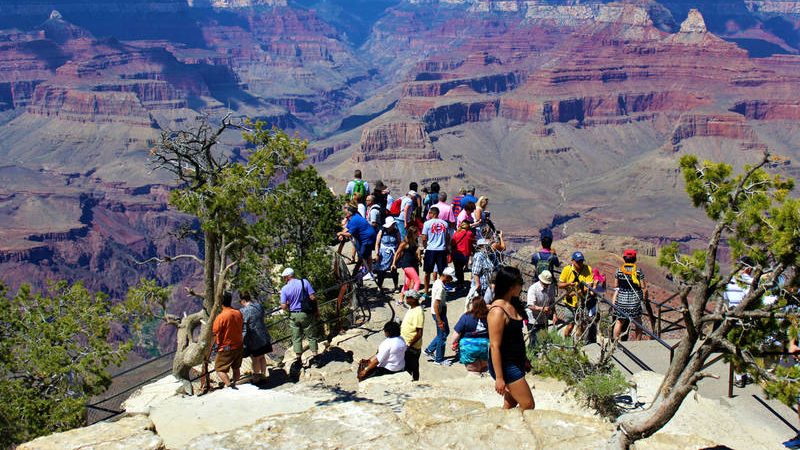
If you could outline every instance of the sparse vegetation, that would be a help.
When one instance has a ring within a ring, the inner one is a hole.
[[[592,361],[571,337],[564,337],[559,331],[553,330],[549,332],[540,332],[537,346],[529,356],[532,363],[532,369],[534,373],[564,381],[577,399],[593,409],[602,416],[614,420],[621,412],[616,400],[618,396],[628,391],[630,385],[621,372],[611,363],[609,358],[601,358],[597,361]]]

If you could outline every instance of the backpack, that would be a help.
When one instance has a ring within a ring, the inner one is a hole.
[[[399,197],[393,201],[388,210],[390,216],[396,217],[400,215],[401,211],[400,209],[403,197]]]
[[[547,270],[552,272],[553,266],[553,253],[549,252],[540,252],[535,253],[532,257],[531,262],[534,266],[535,276],[537,276],[543,272],[543,271]]]
[[[369,209],[367,213],[367,220],[369,221],[371,215],[373,210],[377,210],[378,211],[377,220],[377,227],[381,227],[384,221],[383,208],[382,209],[380,204],[373,204]]]
[[[365,201],[367,193],[366,187],[364,181],[360,179],[355,179],[354,181],[353,179],[354,185],[351,196],[352,199],[353,194],[359,193],[361,196],[362,202]]]

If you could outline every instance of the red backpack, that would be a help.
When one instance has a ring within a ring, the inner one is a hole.
[[[400,209],[402,201],[402,197],[395,199],[390,206],[388,210],[389,215],[395,217],[399,216],[401,211]]]

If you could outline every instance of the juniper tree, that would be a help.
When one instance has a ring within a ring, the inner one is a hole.
[[[102,293],[94,294],[79,283],[71,285],[65,282],[51,283],[45,291],[37,293],[25,284],[13,296],[0,282],[0,404],[0,448],[7,448],[38,436],[82,426],[86,419],[86,404],[89,399],[105,391],[112,381],[107,367],[123,363],[132,347],[131,341],[112,342],[109,335],[113,324],[122,323],[128,327],[127,332],[134,334],[140,328],[138,319],[145,311],[139,309],[134,302],[124,301],[113,304],[108,296]]]
[[[723,353],[739,360],[782,399],[789,400],[786,390],[797,391],[798,373],[789,371],[769,372],[756,364],[756,358],[768,334],[785,339],[797,335],[798,318],[796,312],[786,308],[792,287],[798,284],[797,270],[800,259],[800,201],[789,196],[794,181],[765,171],[771,162],[770,154],[765,154],[760,163],[744,168],[744,173],[734,174],[731,165],[707,161],[701,162],[693,155],[681,157],[680,164],[688,195],[695,207],[702,208],[715,225],[705,248],[696,250],[690,255],[681,254],[676,243],[662,248],[659,262],[674,274],[681,284],[679,292],[680,311],[687,330],[677,346],[671,364],[651,406],[644,411],[626,414],[617,419],[612,445],[627,449],[633,442],[650,436],[664,426],[675,414],[686,397],[703,378],[716,376],[702,370],[712,354]],[[720,263],[720,250],[723,243],[730,247],[735,261],[747,255],[754,263],[752,275],[754,281],[738,306],[730,307],[721,300],[721,292],[744,266],[739,262],[724,271]],[[777,289],[778,297],[776,302],[769,304],[763,301],[764,294]]]
[[[166,313],[171,290],[147,279],[130,291],[129,297],[145,303],[159,305],[165,321],[177,328],[176,353],[173,362],[173,375],[185,381],[184,389],[191,394],[190,376],[192,368],[202,363],[211,351],[213,340],[212,329],[213,321],[220,310],[223,291],[234,285],[251,289],[269,275],[270,264],[291,264],[301,258],[305,261],[318,254],[336,230],[339,204],[313,167],[301,168],[307,143],[278,129],[268,127],[263,123],[246,121],[234,125],[226,116],[217,128],[204,121],[196,128],[162,133],[160,141],[150,153],[155,167],[172,172],[179,185],[171,192],[170,204],[178,210],[197,218],[203,244],[203,254],[185,254],[153,257],[144,262],[161,264],[190,258],[203,266],[203,287],[198,293],[193,289],[186,289],[190,294],[202,299],[202,307],[196,312],[182,316]],[[235,161],[227,157],[218,147],[222,136],[229,130],[240,131],[249,148],[247,159]],[[308,204],[293,203],[299,189],[307,189]],[[301,222],[286,219],[295,212],[310,215]],[[301,224],[290,229],[280,226],[286,223]]]

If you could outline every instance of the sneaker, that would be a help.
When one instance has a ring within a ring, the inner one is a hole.
[[[429,351],[426,349],[424,352],[428,361],[434,361],[435,359],[434,353]]]
[[[374,278],[373,274],[369,273],[365,273],[367,274],[363,275],[362,279],[366,281],[370,281],[374,280]]]
[[[784,446],[790,449],[800,449],[800,434],[799,432],[796,436],[784,442],[783,443]]]
[[[448,367],[453,365],[453,361],[451,360],[443,360],[441,361],[433,361],[434,364],[441,366],[448,366]]]

